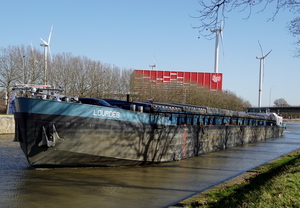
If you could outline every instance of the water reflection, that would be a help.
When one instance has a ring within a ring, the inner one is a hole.
[[[290,123],[283,137],[265,142],[246,145],[189,159],[175,162],[148,166],[109,168],[52,169],[42,169],[34,170],[30,168],[17,143],[12,143],[13,135],[0,135],[0,180],[1,184],[0,193],[0,204],[4,207],[112,207],[166,207],[184,199],[221,182],[266,162],[296,149],[300,148],[300,123]]]

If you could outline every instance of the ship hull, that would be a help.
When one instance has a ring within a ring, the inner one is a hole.
[[[110,109],[81,104],[39,100],[30,98],[17,98],[16,103],[17,111],[14,115],[16,124],[16,138],[20,143],[22,149],[29,163],[34,167],[79,167],[102,166],[118,166],[139,165],[179,160],[248,143],[255,142],[277,137],[282,135],[284,128],[276,126],[225,126],[173,125],[163,118],[151,115],[119,109]]]
[[[161,129],[155,129],[154,125],[145,124],[126,121],[118,121],[95,118],[91,118],[71,116],[60,116],[33,114],[20,114],[16,113],[15,118],[17,125],[18,137],[23,151],[27,157],[29,163],[33,166],[115,166],[144,164],[155,162],[172,161],[172,151],[170,151],[173,136],[177,134],[180,129],[176,128],[170,129],[170,132],[163,132],[167,135],[161,135],[157,133]],[[42,142],[46,136],[52,145],[48,145],[46,141]],[[168,147],[166,150],[162,145]]]

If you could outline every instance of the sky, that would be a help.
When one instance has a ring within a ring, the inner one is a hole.
[[[70,53],[75,56],[84,56],[90,59],[117,66],[122,69],[137,69],[150,70],[149,65],[156,63],[157,70],[199,72],[214,72],[215,40],[208,40],[202,37],[198,38],[199,32],[192,27],[200,24],[199,20],[190,16],[196,16],[201,8],[197,0],[50,0],[46,1],[22,0],[0,0],[0,29],[0,48],[11,46],[32,45],[43,53],[40,37],[47,41],[52,24],[51,54]],[[271,5],[262,13],[253,12],[249,20],[244,19],[248,13],[237,10],[228,14],[223,30],[223,48],[220,44],[219,73],[223,73],[223,90],[227,90],[248,101],[254,106],[258,106],[260,60],[255,57],[262,55],[258,42],[259,41],[265,54],[272,49],[271,53],[265,58],[262,92],[262,106],[273,106],[274,100],[281,98],[285,99],[289,105],[300,105],[299,91],[300,87],[300,58],[295,58],[293,52],[296,47],[292,44],[297,40],[286,30],[286,24],[296,16],[292,13],[283,10],[276,16],[274,21],[268,21],[268,18],[272,17],[275,7]]]

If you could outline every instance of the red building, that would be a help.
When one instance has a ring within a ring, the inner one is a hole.
[[[170,71],[166,71],[146,70],[136,70],[134,71],[136,79],[138,79],[140,83],[150,82],[153,84],[160,83],[165,84],[169,83],[188,86],[189,85],[194,85],[203,86],[207,87],[212,90],[222,90],[222,73],[214,73],[196,72],[192,72]]]

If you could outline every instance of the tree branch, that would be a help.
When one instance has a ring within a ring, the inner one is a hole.
[[[204,3],[208,0],[198,0],[201,9],[197,11],[200,14],[197,16],[190,16],[193,18],[197,18],[201,23],[197,26],[192,26],[193,29],[197,29],[199,31],[199,35],[209,39],[211,39],[213,34],[208,30],[213,28],[217,28],[221,21],[225,24],[225,22],[228,17],[228,13],[235,11],[233,10],[238,10],[238,12],[248,12],[247,16],[242,19],[249,19],[253,13],[253,8],[261,6],[257,13],[264,12],[268,6],[273,3],[276,5],[274,11],[274,12],[268,20],[268,21],[272,20],[273,21],[280,10],[287,9],[296,13],[300,11],[300,2],[296,0],[210,0],[209,3]]]

